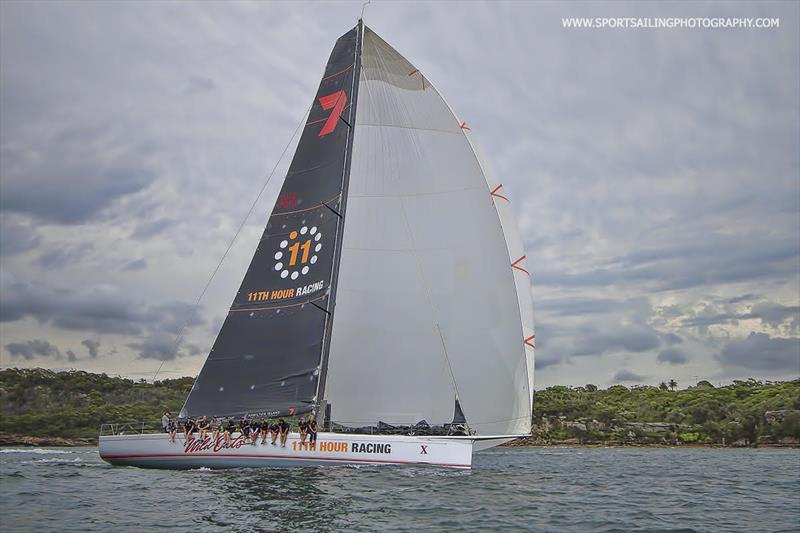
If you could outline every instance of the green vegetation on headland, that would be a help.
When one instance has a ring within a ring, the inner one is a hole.
[[[590,384],[583,387],[550,387],[535,394],[532,438],[525,440],[530,444],[553,444],[564,443],[587,444],[712,444],[742,446],[761,445],[797,445],[800,440],[800,380],[785,382],[764,382],[750,379],[715,388],[706,380],[684,390],[674,390],[677,384],[673,381],[658,386],[636,386],[631,389],[617,384],[603,391]]]
[[[7,369],[0,371],[0,441],[10,444],[14,441],[21,443],[19,438],[11,439],[9,435],[32,437],[60,437],[70,439],[88,439],[96,441],[101,425],[107,423],[150,421],[157,426],[164,410],[178,413],[195,379],[188,377],[158,381],[152,383],[80,371],[58,372],[42,369]],[[30,439],[33,444],[37,439]]]
[[[716,388],[707,382],[682,390],[670,390],[670,386],[626,388],[617,384],[603,391],[592,385],[574,388],[557,386],[536,392],[534,405],[533,436],[518,442],[523,444],[555,445],[560,444],[657,444],[796,445],[800,440],[800,379],[789,382],[762,382],[751,379]],[[170,379],[151,383],[80,371],[58,372],[42,369],[9,369],[0,371],[0,444],[55,444],[82,443],[95,441],[102,423],[149,421],[150,427],[157,426],[163,410],[178,412],[193,383],[193,378]]]

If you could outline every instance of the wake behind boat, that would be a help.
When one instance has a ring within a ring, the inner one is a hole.
[[[209,355],[181,411],[181,419],[211,416],[221,419],[270,420],[314,414],[324,429],[313,446],[290,434],[285,446],[249,442],[242,436],[170,440],[166,434],[100,435],[100,457],[113,464],[163,468],[326,465],[339,464],[424,464],[469,469],[473,452],[530,433],[533,383],[534,336],[529,273],[507,196],[475,149],[467,123],[458,120],[430,81],[414,66],[361,22],[336,41],[288,172],[257,249]]]

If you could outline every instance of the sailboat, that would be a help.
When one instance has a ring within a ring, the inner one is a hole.
[[[290,418],[314,414],[322,427],[314,446],[292,433],[284,446],[250,442],[237,434],[229,441],[207,437],[171,442],[166,434],[113,434],[99,436],[100,456],[111,464],[158,468],[214,468],[362,464],[391,465],[418,464],[470,469],[473,453],[531,433],[535,339],[528,267],[507,194],[477,149],[469,126],[458,118],[424,74],[360,20],[334,46],[290,166],[260,242],[219,333],[179,416],[184,417],[212,416],[237,419]]]

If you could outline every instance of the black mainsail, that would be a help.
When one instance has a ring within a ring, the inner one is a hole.
[[[323,396],[327,355],[329,349],[351,158],[360,66],[361,21],[337,40],[328,62],[305,127],[284,183],[256,251],[218,336],[181,412],[181,416],[288,416],[302,414],[316,409]]]

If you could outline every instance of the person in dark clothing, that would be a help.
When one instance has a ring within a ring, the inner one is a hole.
[[[239,426],[240,432],[242,437],[246,440],[249,438],[250,431],[250,427],[249,423],[246,419],[242,418],[240,421]]]
[[[309,443],[313,446],[315,446],[317,439],[317,423],[313,415],[309,415],[307,426],[307,430],[309,439]]]
[[[177,427],[175,420],[172,418],[170,418],[168,423],[167,430],[169,437],[170,442],[175,442]]]
[[[265,444],[270,431],[270,425],[267,419],[262,419],[260,424],[261,430],[261,444],[263,445]]]
[[[184,434],[187,441],[193,439],[193,433],[196,429],[195,422],[191,417],[187,417],[186,421],[184,423]]]
[[[226,443],[230,443],[231,439],[231,435],[235,432],[235,425],[233,419],[228,419],[224,427],[224,439]]]
[[[209,422],[207,416],[204,416],[199,419],[197,423],[197,427],[199,431],[199,438],[201,441],[205,439],[206,434],[209,428]]]
[[[272,434],[272,438],[271,443],[272,445],[276,445],[276,441],[278,437],[280,430],[279,424],[277,422],[273,422],[270,426],[270,430]]]
[[[303,418],[302,417],[299,423],[299,429],[300,441],[301,445],[306,443],[305,442],[305,441],[307,433],[307,427],[308,429],[307,421]]]
[[[250,435],[251,445],[255,445],[259,435],[261,428],[260,423],[257,419],[250,422]]]
[[[279,428],[280,436],[281,447],[285,447],[289,432],[290,428],[289,424],[281,417],[278,424]]]

